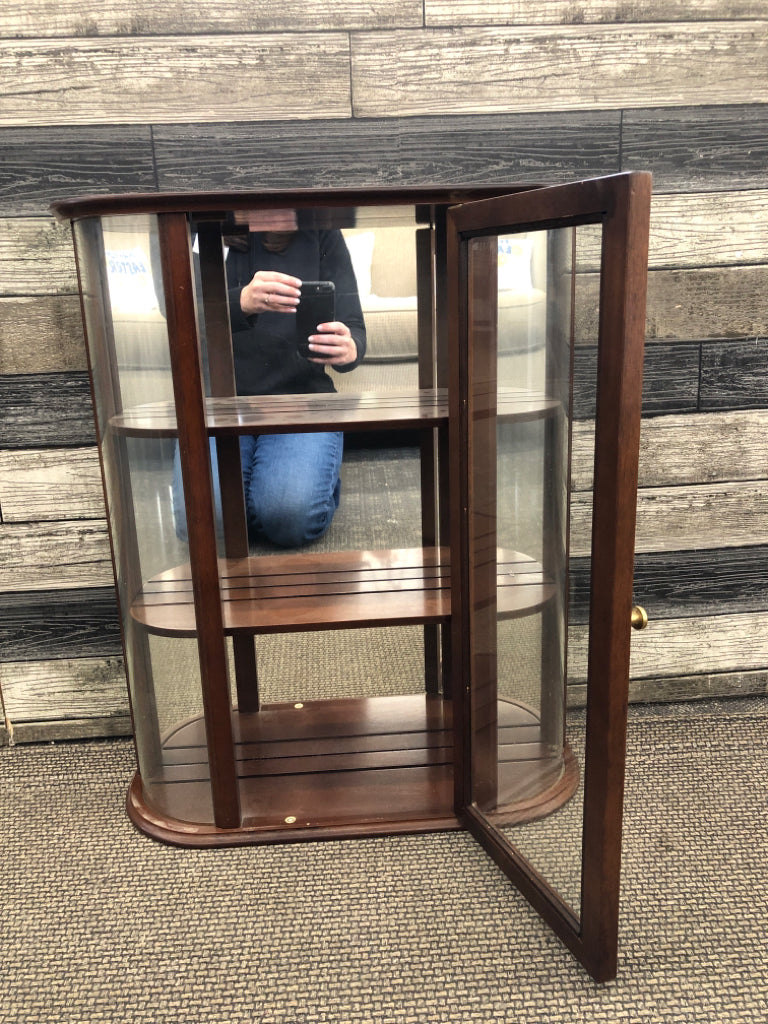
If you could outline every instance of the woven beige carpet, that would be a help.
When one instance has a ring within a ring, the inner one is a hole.
[[[180,850],[161,845],[134,831],[122,809],[134,762],[131,743],[125,740],[0,748],[0,860],[4,900],[0,957],[0,1023],[5,1024],[91,1024],[95,1022],[170,1024],[285,1024],[381,1022],[396,1024],[659,1022],[764,1024],[768,1017],[768,833],[766,801],[768,698],[631,708],[619,977],[615,983],[596,987],[468,835],[459,833],[213,851]]]

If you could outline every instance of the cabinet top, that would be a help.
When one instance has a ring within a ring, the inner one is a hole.
[[[435,204],[451,205],[529,190],[539,186],[515,184],[506,186],[469,188],[465,187],[442,187],[343,189],[312,189],[210,192],[174,192],[99,194],[59,200],[51,204],[50,209],[57,218],[64,221],[93,217],[136,214],[187,213],[203,218],[209,216],[214,219],[233,211],[275,207],[352,207],[378,205],[402,205],[429,206]]]

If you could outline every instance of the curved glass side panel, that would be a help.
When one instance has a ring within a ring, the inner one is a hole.
[[[138,409],[172,408],[173,394],[169,342],[157,240],[157,218],[148,215],[79,220],[74,227],[94,392],[97,426],[123,630],[125,659],[140,772],[145,800],[159,814],[196,822],[212,821],[211,788],[205,772],[205,731],[194,784],[169,785],[169,781],[181,778],[180,764],[189,759],[189,751],[174,749],[172,737],[179,724],[202,715],[200,666],[194,632],[185,639],[153,627],[143,610],[151,596],[149,582],[190,561],[187,546],[179,530],[173,495],[175,439],[172,422],[153,426],[150,417],[145,417],[145,428],[127,429],[125,423]]]

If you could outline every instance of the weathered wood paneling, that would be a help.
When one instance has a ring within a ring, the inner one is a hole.
[[[702,371],[700,404],[702,409],[757,408],[768,406],[768,336],[718,345],[706,345],[702,347]]]
[[[0,510],[3,524],[71,519],[90,519],[103,518],[105,514],[102,486],[97,450],[93,448],[82,449],[17,451],[0,449]]]
[[[315,33],[257,35],[176,37],[46,40],[0,43],[0,125],[28,125],[31,109],[38,125],[165,122],[289,118],[350,117],[349,37],[342,33],[323,33],[321,44]]]
[[[701,268],[678,271],[651,270],[648,277],[647,336],[654,339],[696,339],[762,336],[768,336],[768,303],[764,300],[768,292],[768,266],[735,266],[720,268]]]
[[[644,419],[641,426],[639,477],[640,487],[684,485],[768,478],[768,409],[759,410],[683,416],[668,416]],[[572,472],[572,486],[575,491],[589,490],[592,485],[594,453],[594,421],[581,421],[574,425]]]
[[[0,662],[43,661],[66,658],[112,658],[121,656],[122,650],[119,619],[114,587],[75,590],[18,592],[0,595]]]
[[[651,0],[641,8],[609,0],[479,3],[475,0],[316,0],[290,5],[271,0],[245,8],[217,0],[191,8],[182,0],[64,3],[10,0],[0,16],[0,241],[0,571],[0,664],[16,740],[125,733],[129,729],[112,582],[69,233],[47,215],[50,199],[89,192],[319,186],[549,184],[631,168],[654,171],[648,334],[635,590],[653,616],[649,630],[633,637],[633,700],[768,691],[768,652],[765,638],[768,477],[763,440],[768,422],[768,190],[767,17],[763,0]],[[589,507],[588,421],[576,429],[576,537],[583,544]],[[579,317],[579,379],[590,379],[597,290],[585,280]],[[583,603],[584,563],[574,564],[574,615]],[[589,386],[579,399],[579,416],[591,414]]]
[[[768,480],[676,487],[644,488],[638,492],[636,552],[673,551],[759,545],[768,537]],[[591,496],[580,492],[572,497],[571,507],[572,537],[572,556],[585,558],[590,552]]]
[[[657,342],[646,347],[643,389],[643,411],[646,416],[653,415],[753,407],[759,409],[767,405],[768,377],[768,338],[755,338],[750,340],[669,343]],[[593,418],[595,409],[596,347],[584,346],[577,350],[575,361],[574,413],[577,419]]]
[[[765,21],[712,23],[514,28],[496,27],[354,34],[352,38],[352,82],[354,115],[360,117],[528,110],[549,110],[748,103],[765,95],[767,85],[768,33]]]
[[[700,364],[700,343],[657,343],[646,346],[643,385],[643,411],[645,415],[695,412],[698,408],[698,395]],[[574,414],[577,419],[593,419],[595,414],[597,350],[595,346],[585,346],[577,349],[575,361],[574,392]]]
[[[727,191],[743,188],[765,188],[765,169],[768,164],[768,108],[753,104],[739,107],[690,107],[679,109],[625,110],[622,117],[622,169],[644,169],[652,172],[654,190],[690,192],[713,189]],[[764,100],[757,93],[752,100]]]
[[[95,432],[90,387],[87,373],[73,373],[8,375],[0,378],[0,443],[5,448],[30,448],[90,446],[94,444]]]
[[[0,296],[36,295],[54,295],[62,293],[77,294],[77,277],[70,229],[68,225],[57,223],[51,219],[23,218],[0,218]]]
[[[103,192],[154,191],[156,187],[150,126],[108,126],[52,128],[42,133],[39,128],[8,128],[0,131],[0,212],[16,214],[47,214],[49,205],[55,199]]]
[[[27,297],[0,298],[0,375],[65,371],[86,371],[87,363],[79,298],[75,295],[56,295]]]
[[[126,682],[122,658],[79,658],[48,661],[5,662],[2,667],[4,696],[7,716],[14,723],[53,721],[84,718],[96,712],[99,718],[124,718],[129,714]]]
[[[761,545],[753,547],[708,550],[640,553],[635,557],[634,600],[645,608],[652,620],[703,617],[731,613],[768,611],[768,547]],[[589,591],[589,564],[588,559],[572,559],[570,570],[569,622],[581,625],[588,621]]]
[[[114,580],[106,521],[81,520],[60,523],[0,525],[0,592],[12,592],[114,586]]]
[[[650,270],[648,277],[646,336],[650,339],[666,340],[671,339],[687,340],[768,337],[768,304],[763,300],[768,291],[768,265],[743,266],[737,262],[729,266],[683,270]],[[597,336],[599,305],[599,282],[596,275],[586,274],[580,278],[576,307],[576,336],[579,341],[594,340]],[[691,249],[697,241],[694,237],[686,246]]]
[[[129,36],[216,33],[242,34],[256,32],[310,32],[320,35],[330,30],[419,26],[423,17],[421,0],[307,0],[286,4],[284,0],[261,0],[252,4],[237,3],[232,0],[208,0],[204,3],[191,5],[183,0],[132,0],[129,6],[116,0],[85,0],[79,3],[63,3],[58,0],[32,0],[26,3],[7,0],[0,12],[0,37],[84,37],[122,35]]]
[[[320,120],[303,124],[297,133],[295,122],[265,122],[255,132],[251,123],[164,125],[153,129],[160,188],[166,190],[345,186],[366,187],[385,185],[454,186],[512,184],[520,182],[559,183],[574,177],[588,177],[618,171],[620,115],[611,111],[562,114],[449,117],[386,118],[344,121]]]
[[[642,3],[629,4],[621,0],[540,0],[532,4],[529,0],[493,0],[481,3],[476,0],[424,0],[425,25],[429,26],[557,24],[586,23],[694,21],[717,20],[724,17],[749,19],[765,17],[764,0],[728,0],[727,5],[721,0],[646,0]]]
[[[703,674],[764,671],[766,660],[766,638],[768,634],[768,611],[751,614],[722,615],[698,619],[692,618],[652,621],[645,630],[633,634],[630,674],[632,678],[659,678]],[[578,683],[586,679],[586,666],[588,631],[585,627],[575,626],[569,632],[569,678]]]
[[[768,693],[768,671],[758,670],[746,672],[727,673],[705,672],[687,676],[657,677],[630,679],[629,690],[630,702],[638,703],[687,701],[696,699],[731,698],[761,695]],[[582,707],[586,705],[587,689],[586,684],[574,683],[567,688],[568,707]]]
[[[677,195],[673,194],[656,196],[652,202],[651,231],[649,246],[649,264],[652,269],[712,266],[731,264],[742,266],[749,264],[765,264],[768,251],[766,243],[768,224],[768,189],[754,191]],[[768,24],[765,38],[768,42]]]

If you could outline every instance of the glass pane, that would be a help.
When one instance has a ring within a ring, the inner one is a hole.
[[[413,567],[436,550],[436,524],[422,495],[433,442],[432,432],[417,429],[411,410],[416,389],[434,379],[431,265],[431,226],[418,221],[414,207],[251,209],[228,214],[213,256],[203,223],[192,222],[193,262],[197,276],[198,320],[211,408],[238,408],[225,427],[210,426],[217,451],[232,440],[242,445],[242,483],[232,488],[228,473],[217,458],[219,549],[224,566],[233,532],[223,521],[229,502],[245,493],[247,539],[232,602],[254,631],[231,640],[256,645],[259,711],[244,702],[256,673],[233,656],[232,674],[241,805],[249,827],[316,826],[418,816],[439,787],[449,814],[451,751],[444,724],[430,735],[427,706],[443,700],[438,693],[424,695],[427,648],[437,648],[436,625],[409,620],[351,629],[326,629],[325,608],[316,608],[288,628],[261,628],[273,590],[285,601],[278,615],[290,614],[288,589],[300,597],[318,584],[312,572],[326,573],[349,598],[353,626],[359,601],[347,567],[359,565],[379,581],[380,605],[389,607],[395,587],[380,564],[397,559],[405,588],[417,579]],[[295,476],[310,477],[313,465],[275,462],[267,481],[259,462],[274,440],[297,434],[303,449],[359,405],[371,409],[373,423],[387,410],[403,410],[404,424],[393,431],[367,425],[344,432],[337,503],[326,531],[305,539],[278,537],[261,514],[263,489]],[[333,284],[334,319],[349,325],[356,342],[364,330],[365,358],[355,368],[311,367],[298,345],[297,316],[286,307],[259,311],[255,322],[240,317],[246,288],[264,273],[275,288],[283,275]],[[224,345],[217,342],[215,300],[203,285],[223,242],[224,258],[217,269],[230,293],[230,322]],[[438,785],[412,786],[412,804],[402,795],[414,770],[442,775]],[[293,400],[295,396],[327,401],[326,426],[318,429],[311,416],[321,402]],[[225,348],[233,354],[228,392],[217,369]],[[362,785],[357,771],[376,767],[376,786]],[[263,587],[267,593],[245,612],[249,592]],[[257,418],[273,415],[269,424],[260,426]],[[308,417],[303,425],[295,425],[296,414]],[[327,604],[339,600],[329,589]]]
[[[126,418],[168,407],[173,397],[168,336],[158,255],[156,218],[148,216],[129,216],[77,222],[75,234],[81,276],[97,418],[97,436],[102,458],[124,636],[126,664],[140,772],[145,795],[159,813],[203,823],[212,819],[210,783],[207,774],[204,730],[195,755],[181,754],[174,739],[180,724],[202,716],[202,688],[193,614],[187,629],[172,637],[142,622],[141,608],[152,595],[153,581],[189,561],[188,548],[177,532],[172,497],[174,442],[171,416],[165,415],[163,429],[142,431],[126,429]],[[196,781],[183,785],[168,785],[179,776],[181,761],[194,762],[188,773]]]
[[[484,333],[496,350],[487,370],[489,381],[495,377],[496,414],[494,435],[486,434],[485,443],[495,451],[490,468],[477,455],[473,466],[476,490],[483,486],[482,473],[490,493],[489,506],[475,511],[495,526],[497,583],[486,629],[478,628],[476,639],[486,644],[486,684],[475,694],[473,710],[474,803],[578,917],[580,911],[583,804],[581,781],[584,748],[583,683],[585,668],[581,654],[588,614],[589,503],[582,472],[573,495],[569,467],[574,417],[580,417],[575,434],[579,465],[589,465],[592,436],[582,423],[589,405],[590,340],[594,345],[598,320],[595,251],[599,260],[599,228],[589,226],[503,234],[470,242],[470,282],[475,282],[475,301],[469,312],[475,351]],[[494,287],[482,284],[488,266]],[[570,384],[575,361],[577,386],[574,393]]]

